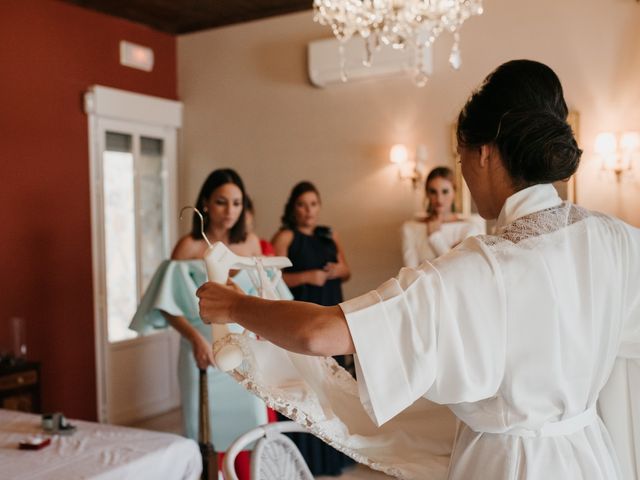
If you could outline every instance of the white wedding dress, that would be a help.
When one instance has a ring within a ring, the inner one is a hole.
[[[640,231],[617,220],[561,201],[552,185],[538,185],[521,191],[508,198],[498,219],[496,235],[470,238],[438,260],[415,269],[406,268],[375,291],[341,304],[356,348],[357,383],[330,359],[291,354],[269,343],[233,334],[218,343],[238,343],[243,349],[246,361],[232,375],[269,404],[358,461],[402,479],[523,480],[575,479],[590,480],[637,479],[640,432]],[[431,402],[447,405],[461,421],[450,462],[449,454],[452,427]]]

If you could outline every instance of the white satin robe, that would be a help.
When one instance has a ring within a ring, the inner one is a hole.
[[[498,219],[496,235],[470,238],[442,257],[417,269],[406,269],[374,291],[341,304],[356,348],[357,387],[328,360],[289,354],[265,341],[244,345],[247,364],[234,374],[245,386],[357,460],[402,479],[496,480],[505,479],[547,480],[554,479],[609,480],[638,478],[637,451],[639,445],[640,366],[640,231],[612,218],[562,202],[552,185],[536,185],[508,198]],[[427,400],[448,405],[461,422],[448,467],[447,426],[438,426]],[[611,426],[612,439],[597,411],[598,398],[603,419]]]

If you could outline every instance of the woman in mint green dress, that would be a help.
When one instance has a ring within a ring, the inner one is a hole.
[[[202,322],[198,314],[197,288],[206,281],[206,272],[203,258],[207,245],[200,232],[200,218],[194,213],[192,231],[180,239],[174,249],[171,258],[161,264],[150,284],[129,328],[140,332],[166,327],[168,322],[181,334],[178,370],[185,433],[188,437],[198,440],[199,387],[199,369],[208,369],[211,435],[216,452],[224,452],[235,438],[256,426],[267,423],[267,410],[265,404],[231,379],[227,374],[214,368],[211,335],[211,327]],[[204,183],[196,201],[196,207],[203,213],[205,234],[211,242],[222,241],[236,254],[244,256],[261,256],[259,237],[246,231],[245,213],[246,195],[242,180],[234,170],[220,169],[211,173]],[[245,292],[256,295],[256,290],[247,271],[240,271],[233,279]],[[292,298],[287,289],[281,284],[279,291],[284,298]],[[242,331],[239,326],[231,326],[232,331]]]

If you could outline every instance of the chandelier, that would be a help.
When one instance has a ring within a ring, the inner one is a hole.
[[[448,61],[455,70],[461,66],[459,29],[470,16],[483,14],[482,0],[314,0],[314,21],[331,27],[333,33],[340,42],[341,68],[343,81],[348,80],[344,71],[344,44],[357,34],[365,40],[366,51],[363,65],[370,66],[374,53],[384,45],[388,45],[395,49],[415,48],[415,55],[413,70],[415,83],[419,86],[424,86],[428,79],[428,72],[423,60],[425,50],[431,46],[443,31],[448,31],[453,34],[454,42]]]

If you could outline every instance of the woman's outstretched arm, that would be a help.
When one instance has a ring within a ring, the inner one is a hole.
[[[291,301],[276,301],[247,296],[240,293],[229,287],[209,282],[201,286],[197,293],[200,300],[200,316],[206,323],[237,323],[273,343],[291,351],[308,355],[329,356],[355,353],[355,349],[345,317],[339,306],[327,307],[305,302]]]

